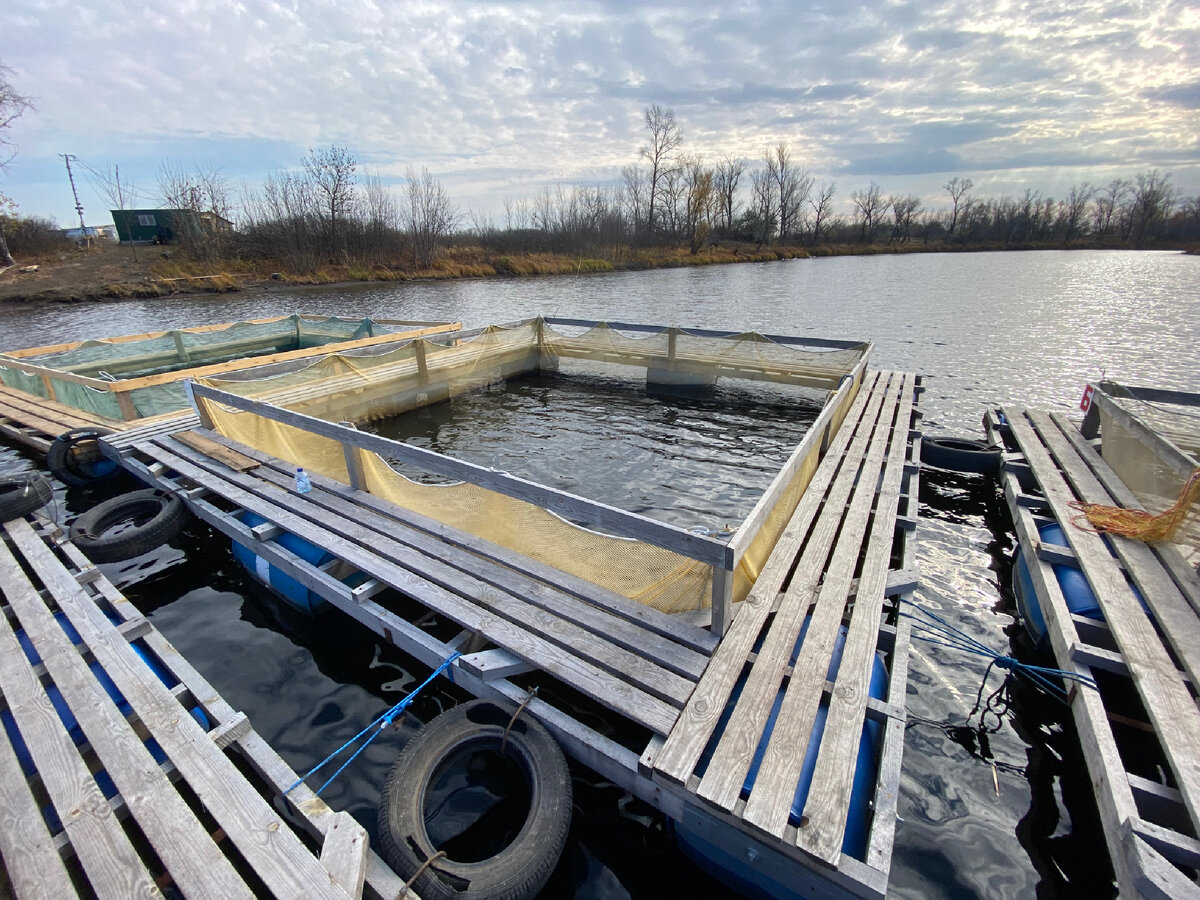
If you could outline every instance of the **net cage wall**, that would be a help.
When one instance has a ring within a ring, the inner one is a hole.
[[[868,346],[829,350],[795,349],[755,334],[713,338],[669,328],[635,336],[601,323],[566,335],[537,319],[508,326],[491,326],[469,336],[437,335],[394,346],[331,354],[295,370],[251,381],[246,371],[233,378],[199,380],[201,384],[271,405],[260,412],[240,410],[197,396],[201,415],[226,437],[344,483],[350,483],[346,447],[339,441],[271,418],[269,407],[280,407],[331,422],[365,423],[440,401],[522,373],[554,368],[562,358],[592,359],[644,369],[648,378],[706,384],[720,377],[751,378],[827,389],[834,405],[829,427],[838,428],[856,394]],[[639,602],[672,613],[706,608],[712,601],[713,567],[639,539],[594,531],[535,504],[471,483],[433,484],[407,477],[376,453],[356,448],[364,489],[402,507],[514,551]],[[740,558],[733,578],[733,600],[744,599],[787,523],[820,460],[823,442],[813,439],[802,444],[788,480],[775,495],[772,507]]]
[[[393,333],[393,329],[367,318],[309,317],[297,314],[260,321],[233,323],[225,326],[172,330],[132,340],[120,339],[88,340],[46,353],[8,354],[7,359],[39,368],[36,372],[5,364],[6,356],[0,354],[0,383],[109,419],[127,418],[116,392],[122,383],[209,365],[307,349]],[[188,406],[183,386],[170,379],[163,383],[123,390],[137,417],[161,415]],[[113,383],[113,388],[92,386],[62,375]]]

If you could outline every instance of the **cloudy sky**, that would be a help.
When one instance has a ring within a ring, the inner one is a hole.
[[[364,168],[400,185],[407,166],[428,167],[460,207],[499,213],[503,197],[531,196],[547,185],[613,182],[644,141],[643,109],[654,102],[674,110],[685,135],[685,149],[713,161],[730,153],[754,161],[781,139],[820,182],[835,181],[841,201],[874,179],[889,193],[913,192],[934,208],[943,204],[942,184],[952,175],[970,176],[986,195],[1017,194],[1029,186],[1059,197],[1076,181],[1105,182],[1157,166],[1187,195],[1200,194],[1200,5],[1172,0],[984,2],[805,2],[641,3],[624,0],[529,2],[183,0],[130,4],[111,0],[6,0],[0,19],[0,62],[13,68],[15,86],[38,103],[11,131],[20,152],[0,186],[26,213],[55,216],[64,226],[76,218],[60,154],[70,153],[95,166],[115,163],[151,198],[162,159],[217,163],[237,182],[256,183],[273,170],[297,166],[309,146],[348,145]],[[81,194],[89,224],[106,221],[108,206],[84,181]]]

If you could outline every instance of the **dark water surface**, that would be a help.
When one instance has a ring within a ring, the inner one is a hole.
[[[0,308],[0,347],[10,348],[302,311],[383,317],[462,320],[468,327],[541,314],[873,340],[872,365],[923,373],[926,434],[979,435],[979,416],[998,403],[1074,410],[1085,382],[1102,374],[1127,382],[1200,390],[1200,258],[1166,253],[1041,252],[830,259],[564,278],[344,287],[237,296]],[[891,891],[902,897],[1103,896],[1109,890],[1104,845],[1069,716],[1054,702],[1017,690],[999,716],[969,718],[986,662],[943,648],[915,642],[911,664],[908,726]],[[334,613],[315,624],[249,583],[223,544],[195,522],[171,547],[112,577],[295,768],[306,770],[418,683],[425,672],[380,647],[374,636]],[[710,406],[651,402],[631,391],[617,413],[608,406],[604,441],[593,426],[608,385],[564,385],[554,378],[524,380],[399,425],[416,440],[452,453],[500,454],[504,420],[537,437],[537,449],[503,467],[581,492],[601,481],[625,494],[595,497],[688,525],[745,513],[750,490],[804,430],[776,407],[740,395]],[[1008,590],[1013,538],[1000,491],[986,478],[926,471],[922,478],[918,601],[997,650],[1027,653]],[[596,898],[722,895],[728,893],[681,858],[652,810],[576,768],[576,812],[567,851],[545,895]],[[406,718],[325,792],[334,808],[347,808],[370,828],[383,775],[416,724]],[[57,493],[60,520],[102,499],[111,487]],[[413,707],[423,721],[461,696],[439,681]],[[578,464],[584,444],[604,461],[604,478]],[[34,466],[34,458],[0,447],[3,468]],[[497,426],[479,431],[461,427],[490,409]]]

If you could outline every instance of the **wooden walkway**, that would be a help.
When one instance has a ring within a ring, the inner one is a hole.
[[[656,779],[685,787],[697,810],[730,822],[754,836],[770,837],[829,867],[826,876],[857,891],[856,883],[884,892],[890,860],[904,727],[909,629],[887,598],[913,590],[912,551],[904,525],[915,525],[919,449],[911,439],[916,391],[915,376],[883,372],[868,376],[852,409],[758,581],[717,650],[683,714],[652,762]],[[885,724],[869,849],[865,863],[841,853],[857,753],[866,717]],[[819,706],[829,706],[809,795],[800,822],[791,821],[793,798]],[[751,791],[743,786],[778,694],[784,696]],[[884,699],[871,699],[868,691],[877,651],[889,656],[889,683]],[[843,651],[833,681],[827,679],[840,629],[844,635]],[[898,571],[889,571],[894,558],[902,561]]]
[[[125,427],[125,423],[81,411],[51,400],[41,398],[0,384],[0,437],[23,445],[44,454],[57,436],[69,430],[87,427],[100,427],[110,430],[115,430]]]
[[[472,694],[515,702],[529,701],[531,684],[541,689],[527,709],[545,723],[569,754],[678,821],[711,816],[733,845],[784,867],[788,880],[798,870],[859,896],[884,897],[890,863],[903,740],[909,632],[893,598],[915,588],[911,532],[915,525],[919,448],[918,378],[886,372],[869,374],[757,585],[723,638],[343,484],[314,475],[311,494],[294,492],[292,465],[221,437],[190,417],[112,435],[102,445],[144,481],[183,493],[192,512],[427,665],[435,666],[457,649],[453,680]],[[878,773],[873,780],[869,848],[861,859],[840,852],[858,743],[867,719],[881,724]],[[795,749],[809,731],[817,704],[829,705],[816,778],[801,830],[787,820],[800,768]],[[640,754],[577,719],[580,694],[643,732],[646,750]],[[755,790],[746,800],[737,796],[772,700],[780,688],[787,693]],[[286,531],[325,549],[362,577],[354,588],[334,577],[334,563],[314,568],[275,540]],[[887,687],[883,698],[870,698],[866,687],[878,655],[887,658]],[[826,679],[832,645],[841,627],[846,635],[841,664],[832,682]],[[736,685],[743,699],[726,727],[717,723]],[[810,635],[793,663],[792,650],[806,617]],[[695,767],[710,741],[717,749],[705,772]],[[263,518],[252,528],[239,520],[243,510]]]
[[[1140,508],[1136,499],[1071,422],[1063,414],[1006,408],[987,417],[990,438],[1007,446],[1004,481],[1007,500],[1059,668],[1096,678],[1101,689],[1076,688],[1071,691],[1071,709],[1089,770],[1118,884],[1124,896],[1200,897],[1194,874],[1200,863],[1200,719],[1195,696],[1200,672],[1200,580],[1172,547],[1095,534],[1070,524],[1079,513],[1070,504],[1075,500]],[[1053,566],[1080,567],[1097,598],[1104,621],[1070,613]],[[1038,527],[1055,522],[1060,525],[1071,547],[1043,544]],[[1149,611],[1139,601],[1134,585]]]
[[[0,741],[0,855],[8,885],[18,898],[87,896],[120,898],[177,895],[188,897],[359,897],[365,888],[369,896],[395,897],[402,883],[367,846],[365,831],[346,813],[334,813],[303,784],[283,802],[278,797],[297,777],[253,729],[245,716],[232,709],[81,553],[44,520],[6,522],[0,548],[0,579],[4,616],[0,618],[0,712],[8,739]],[[115,700],[101,677],[120,695]]]

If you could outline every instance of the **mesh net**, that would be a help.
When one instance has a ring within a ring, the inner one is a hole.
[[[706,383],[719,377],[754,378],[835,388],[862,361],[866,347],[829,351],[795,350],[756,335],[717,339],[668,330],[634,338],[602,324],[574,336],[554,332],[539,319],[507,327],[491,327],[466,340],[454,336],[419,339],[383,352],[355,351],[329,355],[303,368],[262,379],[228,378],[203,380],[208,386],[330,421],[364,422],[422,406],[570,357],[643,367],[651,380],[664,371]],[[376,454],[358,450],[365,489],[398,505],[665,612],[701,609],[711,604],[711,566],[643,541],[595,532],[538,506],[470,483],[430,484],[409,479]],[[252,412],[240,411],[201,399],[200,405],[216,430],[232,439],[348,484],[346,452],[341,443]],[[810,442],[734,575],[733,600],[744,600],[808,484],[821,456],[820,441]],[[838,429],[858,387],[838,392],[830,431]]]
[[[99,389],[64,377],[60,373],[111,382],[129,381],[242,359],[251,360],[269,354],[302,350],[391,333],[391,329],[369,319],[326,318],[316,319],[295,315],[262,321],[235,323],[220,327],[169,331],[134,340],[116,339],[86,341],[56,352],[20,354],[20,362],[43,367],[38,374],[0,364],[0,382],[39,397],[48,398],[92,414],[118,420],[126,417],[114,390]],[[155,416],[185,408],[188,402],[182,385],[171,379],[164,383],[122,390],[137,417]]]

